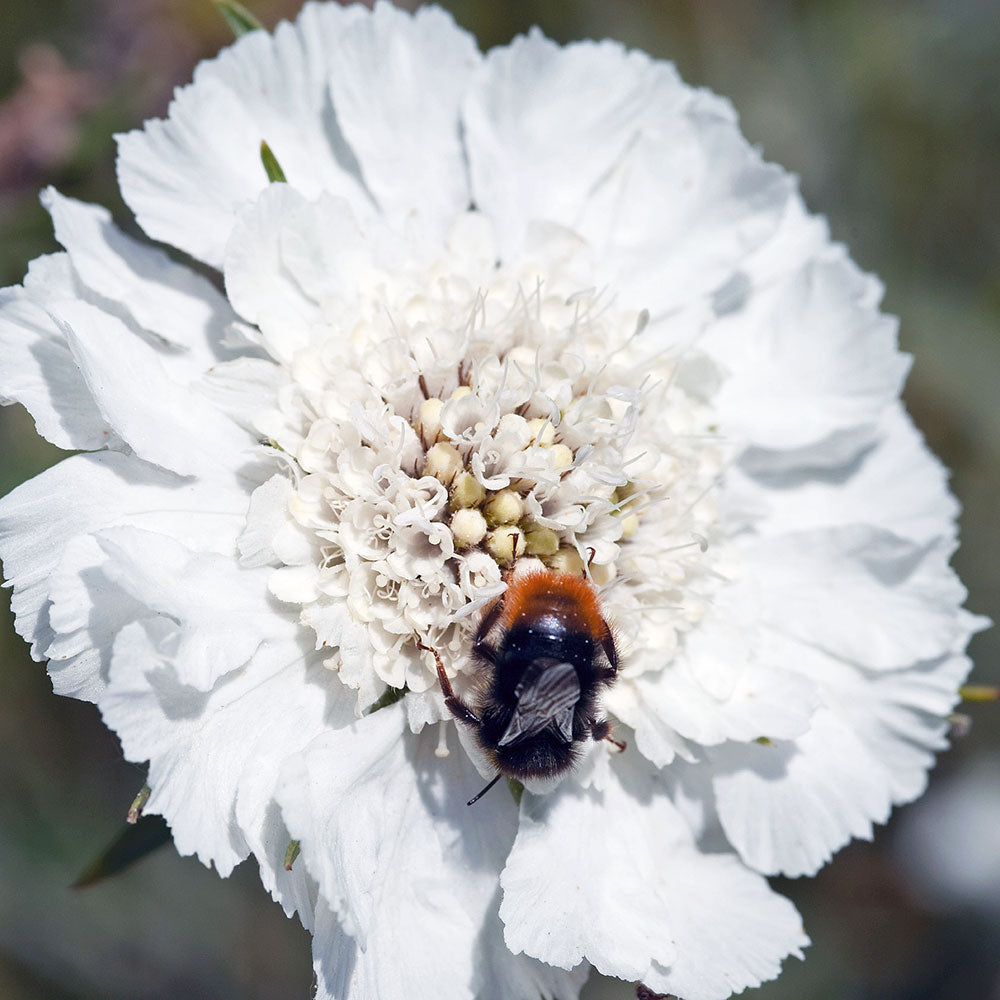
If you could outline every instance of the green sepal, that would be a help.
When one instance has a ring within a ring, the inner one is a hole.
[[[270,183],[286,183],[286,177],[275,155],[266,141],[262,140],[260,146],[260,156],[267,178]]]
[[[300,852],[300,840],[291,840],[288,845],[284,857],[283,864],[286,871],[292,871],[294,863]]]
[[[1000,686],[986,685],[964,685],[959,688],[959,694],[962,700],[968,702],[992,702],[1000,700]]]
[[[520,806],[521,801],[524,790],[524,786],[521,782],[514,778],[509,777],[507,781],[509,789],[516,804]]]
[[[264,26],[249,10],[236,0],[214,0],[217,9],[236,38],[255,30],[263,30]]]
[[[127,813],[126,822],[133,825],[137,822],[142,815],[142,812],[151,794],[151,789],[148,784],[144,784],[134,798]]]
[[[170,831],[165,820],[159,815],[142,815],[133,823],[127,824],[118,835],[80,875],[73,884],[73,888],[85,888],[112,877],[171,841]]]
[[[383,695],[367,710],[366,715],[370,715],[398,701],[404,696],[408,689],[405,684],[402,688],[397,688],[389,687]]]

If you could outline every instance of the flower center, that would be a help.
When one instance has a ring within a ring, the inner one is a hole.
[[[416,647],[416,637],[437,650],[450,670],[468,670],[468,639],[482,609],[504,589],[504,570],[532,563],[590,576],[597,586],[616,592],[623,572],[632,579],[631,596],[617,603],[648,602],[639,551],[622,558],[647,521],[658,519],[652,552],[670,540],[681,545],[657,570],[653,600],[684,606],[686,549],[701,554],[700,537],[711,533],[715,514],[694,510],[720,469],[716,450],[702,440],[711,415],[674,382],[676,361],[634,344],[642,339],[643,313],[616,308],[609,293],[581,287],[579,267],[566,265],[566,234],[539,256],[516,267],[498,266],[481,219],[472,213],[461,221],[463,254],[450,253],[427,269],[380,276],[353,315],[337,314],[310,346],[297,354],[275,418],[297,430],[293,469],[294,489],[286,505],[296,540],[276,549],[292,571],[310,575],[309,588],[295,595],[320,644],[338,649],[329,662],[358,693],[360,706],[372,703],[388,686],[424,692],[436,682],[433,670]],[[280,598],[291,599],[278,570],[273,588]],[[469,256],[469,232],[486,244]]]

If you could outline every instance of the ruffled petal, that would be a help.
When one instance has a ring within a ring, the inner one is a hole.
[[[273,774],[295,746],[296,732],[319,732],[330,724],[329,712],[337,716],[339,684],[299,638],[299,630],[270,619],[260,648],[246,666],[222,678],[209,693],[182,685],[177,676],[174,647],[169,627],[149,617],[124,628],[115,641],[108,687],[97,702],[107,724],[119,735],[126,759],[149,763],[148,782],[153,790],[145,811],[162,815],[170,825],[174,842],[180,854],[196,854],[204,864],[214,864],[223,877],[250,852],[251,844],[244,827],[257,831],[265,821],[269,791],[258,791],[255,808],[236,811],[245,770],[259,759]],[[261,735],[261,719],[273,719],[292,740],[290,748]],[[272,866],[279,846],[271,844],[261,861]]]
[[[580,43],[561,48],[535,30],[507,47],[490,51],[465,103],[464,116],[475,203],[495,221],[505,257],[519,247],[531,220],[551,220],[574,228],[592,243],[611,282],[627,302],[658,315],[722,284],[740,259],[776,229],[782,205],[792,188],[779,169],[765,166],[740,135],[731,109],[725,102],[683,87],[673,67],[611,42]]]
[[[885,530],[862,524],[756,540],[746,551],[747,578],[759,593],[761,620],[771,628],[854,663],[875,669],[897,668],[952,652],[967,632],[958,610],[967,593],[947,565],[953,546],[949,541],[919,546]]]
[[[208,474],[239,467],[241,456],[247,462],[253,440],[203,397],[169,376],[157,350],[142,340],[119,319],[85,302],[67,300],[52,304],[52,310],[94,400],[109,426],[139,457],[181,475]]]
[[[64,197],[51,187],[44,191],[41,200],[52,216],[57,240],[66,248],[78,279],[110,311],[179,351],[162,357],[176,378],[188,373],[188,382],[231,353],[220,347],[226,330],[236,317],[224,296],[205,278],[185,266],[171,260],[164,251],[139,242],[123,234],[112,223],[108,210]]]
[[[512,996],[502,991],[526,980],[542,987],[544,997],[576,994],[570,976],[546,974],[533,963],[496,953],[497,941],[486,934],[495,914],[496,877],[516,830],[516,806],[501,789],[469,808],[465,803],[481,781],[466,755],[457,749],[444,759],[435,755],[436,739],[429,731],[410,737],[403,705],[396,703],[342,730],[322,734],[284,769],[279,798],[287,827],[301,844],[302,858],[336,918],[316,927],[317,975],[321,991],[337,997],[430,995],[467,1000],[481,996]]]
[[[77,280],[66,253],[37,258],[33,263],[23,286],[0,290],[0,351],[4,359],[4,379],[0,403],[21,403],[32,416],[39,434],[55,445],[67,450],[92,450],[114,446],[120,442],[99,409],[58,324],[48,311],[47,305],[54,297],[73,296],[77,290]]]
[[[727,837],[748,864],[765,874],[811,875],[852,837],[870,839],[874,823],[885,823],[892,805],[910,801],[922,792],[936,753],[946,746],[947,716],[957,700],[957,689],[970,668],[966,657],[954,654],[898,670],[871,674],[798,642],[775,637],[774,645],[787,647],[781,657],[796,656],[802,671],[815,677],[824,689],[825,706],[818,710],[808,732],[794,741],[747,745],[727,744],[710,752],[717,809]],[[970,630],[982,625],[974,616],[960,616],[965,631],[955,646],[963,648]]]
[[[828,467],[850,460],[861,446],[870,442],[884,410],[897,399],[910,362],[896,350],[896,320],[876,312],[882,288],[845,259],[816,261],[756,293],[743,308],[719,319],[699,344],[726,368],[728,376],[718,392],[717,405],[723,432],[754,448],[754,454],[743,459],[765,469]],[[838,445],[849,432],[867,430],[850,452]]]
[[[794,908],[730,855],[702,854],[686,822],[651,772],[633,762],[616,766],[615,775],[601,791],[566,781],[546,797],[524,794],[518,834],[501,879],[504,895],[500,912],[509,949],[526,952],[556,966],[571,967],[584,957],[602,972],[651,985],[690,1000],[717,1000],[776,975],[783,957],[799,953],[807,942]]]
[[[654,67],[643,53],[626,54],[617,42],[579,43],[563,49],[536,30],[488,53],[469,90],[462,113],[475,203],[495,222],[505,257],[520,245],[529,222],[542,218],[570,226],[578,219],[588,194],[621,155],[652,99],[658,112],[684,102],[686,93],[672,67],[660,63]]]
[[[170,624],[160,642],[173,648],[174,673],[179,684],[201,691],[209,691],[221,677],[245,664],[259,647],[266,634],[260,622],[283,617],[278,609],[268,599],[267,572],[243,569],[227,554],[197,553],[178,542],[160,534],[126,527],[103,530],[97,537],[98,545],[109,557],[103,571],[110,581],[162,622]]]
[[[784,739],[794,738],[807,730],[819,699],[815,681],[797,671],[795,662],[781,662],[762,654],[754,606],[743,593],[724,589],[666,665],[629,677],[629,667],[604,699],[611,712],[635,730],[637,749],[660,768],[669,765],[676,753],[686,760],[696,759],[695,746],[713,746],[728,740],[751,741],[762,737]]]
[[[365,272],[371,270],[371,257],[351,208],[345,201],[324,196],[312,203],[288,185],[276,184],[267,189],[239,219],[225,257],[226,290],[237,312],[260,329],[263,344],[277,360],[290,364],[297,350],[312,341],[314,328],[326,328],[327,316],[334,317],[340,304],[355,301]]]
[[[86,568],[103,560],[96,548],[64,557],[72,540],[113,526],[128,525],[162,533],[201,551],[228,553],[234,551],[246,503],[246,494],[219,481],[182,480],[172,474],[119,453],[103,452],[71,457],[0,498],[0,550],[6,578],[14,587],[12,603],[18,631],[31,645],[34,658],[45,658],[61,630],[69,633],[99,625],[91,639],[79,635],[80,649],[105,649],[108,655],[115,630],[114,619],[102,628],[104,610],[91,617],[90,586],[106,587],[105,581],[92,580]],[[55,684],[63,663],[52,665]],[[59,609],[50,622],[50,601]],[[60,656],[71,655],[62,647]]]
[[[724,504],[733,522],[753,523],[755,533],[764,536],[862,523],[889,530],[922,546],[937,539],[954,540],[959,504],[947,489],[947,471],[928,449],[903,407],[896,402],[887,409],[880,421],[876,443],[844,466],[821,469],[747,470],[740,466],[729,469]]]
[[[264,32],[250,32],[213,60],[200,63],[192,84],[177,91],[167,119],[147,122],[144,129],[118,136],[118,176],[123,196],[144,230],[152,237],[171,244],[212,265],[220,266],[239,210],[269,184],[260,159],[260,142],[267,141],[290,183],[310,198],[324,193],[347,196],[355,206],[372,206],[329,98],[331,62],[341,33],[351,24],[369,15],[361,5],[307,4],[295,24],[280,24],[272,37]]]
[[[456,215],[468,208],[470,197],[459,125],[459,107],[470,76],[481,59],[475,39],[457,27],[449,14],[435,7],[422,7],[411,17],[388,3],[377,3],[371,17],[353,22],[335,42],[331,56],[330,90],[336,115],[367,188],[390,224],[401,230],[410,216],[417,216],[425,234],[436,242],[444,236]]]

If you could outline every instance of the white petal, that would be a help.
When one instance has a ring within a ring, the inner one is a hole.
[[[109,684],[98,703],[106,723],[119,735],[126,759],[139,762],[149,760],[148,781],[153,790],[145,811],[163,815],[170,825],[174,842],[180,854],[196,854],[204,864],[212,863],[224,877],[248,854],[251,846],[236,816],[235,804],[241,789],[241,777],[252,762],[267,755],[276,755],[275,768],[287,751],[267,739],[257,742],[262,719],[281,716],[288,709],[290,726],[297,722],[316,731],[327,710],[337,704],[337,682],[288,628],[273,631],[246,667],[226,676],[207,694],[179,685],[173,669],[171,648],[163,646],[164,630],[154,618],[127,626],[115,642]],[[266,804],[263,799],[244,824],[261,823]]]
[[[236,821],[258,862],[262,881],[290,917],[296,911],[307,930],[311,930],[318,894],[318,887],[300,858],[295,862],[290,872],[285,869],[285,855],[292,838],[285,824],[276,797],[281,770],[288,758],[299,752],[316,737],[332,728],[339,728],[355,720],[353,700],[325,667],[313,661],[305,675],[305,684],[289,676],[282,687],[280,700],[260,715],[253,729],[253,747],[240,774],[235,809]]]
[[[881,529],[857,525],[757,540],[746,552],[747,574],[759,588],[762,620],[773,628],[850,661],[875,669],[891,669],[952,652],[966,631],[957,612],[966,592],[947,565],[953,546],[945,542],[921,547]]]
[[[792,450],[818,445],[837,434],[877,424],[885,408],[897,398],[908,367],[908,359],[896,351],[896,321],[876,312],[880,286],[861,274],[848,260],[815,261],[795,274],[752,296],[746,307],[720,319],[700,344],[730,372],[717,398],[723,431],[763,452]],[[790,468],[793,463],[778,456],[771,460]],[[814,466],[821,460],[819,455],[810,458]]]
[[[251,497],[245,528],[238,541],[242,565],[250,567],[278,564],[272,543],[276,535],[288,522],[288,504],[294,493],[294,488],[287,476],[278,473],[255,490]]]
[[[864,523],[883,528],[923,545],[936,539],[954,539],[958,504],[947,488],[947,472],[927,448],[902,406],[894,403],[882,417],[877,443],[844,467],[812,470],[803,468],[761,472],[756,476],[738,467],[727,472],[726,503],[734,520],[752,519],[757,534],[774,535],[810,529]]]
[[[654,984],[669,981],[669,990],[692,1000],[714,1000],[778,974],[781,960],[806,944],[797,914],[787,901],[772,893],[763,879],[747,871],[733,856],[701,853],[684,819],[656,782],[655,775],[630,762],[602,792],[567,781],[549,796],[523,795],[519,831],[501,880],[505,896],[500,910],[508,946],[564,968],[585,957],[604,973]]]
[[[671,66],[651,69],[649,58],[637,52],[628,57],[618,43],[581,43],[562,49],[535,29],[527,36],[518,37],[508,46],[491,50],[471,86],[463,111],[475,205],[490,217],[497,229],[504,258],[520,245],[528,223],[541,218],[572,226],[579,215],[587,194],[621,154],[659,81],[667,104],[683,101],[684,93]]]
[[[243,520],[246,494],[220,484],[184,481],[164,471],[118,453],[102,452],[68,458],[0,499],[0,552],[6,577],[14,587],[12,601],[18,632],[32,644],[32,655],[41,660],[57,636],[49,620],[50,579],[61,563],[68,544],[75,538],[115,525],[130,525],[163,533],[203,551],[232,551]],[[58,590],[53,599],[66,592],[67,580],[56,580]],[[83,580],[79,595],[89,589]],[[71,571],[68,563],[61,570]]]
[[[558,983],[560,996],[572,994],[568,977],[548,974],[509,955],[506,960],[496,956],[484,967],[483,950],[494,947],[487,934],[495,918],[496,876],[515,833],[517,808],[505,790],[499,788],[471,808],[464,804],[481,782],[464,753],[454,751],[445,759],[435,756],[436,735],[428,730],[416,737],[408,732],[403,705],[395,704],[368,716],[349,728],[323,734],[285,768],[279,798],[289,830],[301,843],[301,858],[318,882],[321,896],[339,918],[317,926],[317,970],[321,990],[339,998],[426,996],[462,998],[521,995],[504,991],[519,982]]]
[[[659,312],[721,283],[742,255],[776,229],[780,206],[791,187],[780,171],[763,165],[739,134],[731,109],[719,100],[702,95],[682,85],[673,67],[611,42],[575,44],[562,49],[536,31],[488,54],[466,103],[464,114],[475,203],[496,223],[505,257],[518,247],[530,220],[546,219],[574,227],[592,243],[605,262],[607,276],[630,303]]]
[[[0,353],[3,357],[4,380],[0,402],[20,402],[33,417],[39,434],[57,446],[69,450],[94,450],[119,444],[100,411],[78,367],[61,329],[47,311],[45,303],[55,296],[75,294],[75,276],[65,253],[40,258],[33,262],[23,289],[15,286],[0,291]]]
[[[957,699],[956,690],[970,667],[965,657],[958,655],[896,671],[886,671],[874,676],[799,643],[788,642],[789,651],[776,654],[785,659],[796,656],[802,670],[816,677],[824,686],[827,706],[818,710],[807,733],[790,743],[725,745],[712,751],[717,808],[727,837],[748,864],[765,874],[811,875],[852,837],[871,838],[873,824],[886,821],[892,804],[908,801],[922,792],[935,752],[945,747],[946,717]],[[964,624],[973,628],[976,623],[969,615]]]
[[[745,869],[733,856],[699,854],[685,871],[676,861],[671,870],[675,878],[671,928],[679,958],[668,970],[656,963],[641,980],[657,992],[671,993],[684,1000],[719,1000],[778,977],[785,956],[803,957],[802,949],[810,944],[796,910],[787,900],[770,891],[766,881]]]
[[[618,680],[612,690],[604,696],[604,705],[613,716],[633,729],[635,733],[635,744],[639,752],[658,767],[666,767],[678,757],[682,760],[691,761],[698,759],[698,751],[664,720],[657,709],[647,704],[642,688],[631,679],[623,677]]]
[[[207,279],[169,258],[164,251],[129,238],[113,225],[108,210],[61,196],[54,188],[45,189],[41,200],[52,216],[57,240],[67,249],[75,271],[84,285],[133,319],[140,328],[183,350],[180,355],[163,359],[176,361],[172,372],[177,376],[186,369],[192,379],[228,353],[219,348],[226,328],[236,318],[225,299]]]
[[[961,611],[957,616],[961,631],[955,642],[955,649],[940,657],[926,660],[899,670],[872,673],[803,649],[800,643],[788,643],[797,648],[802,668],[822,677],[830,707],[850,723],[873,757],[885,767],[890,793],[895,803],[908,802],[922,792],[936,752],[945,748],[949,714],[959,700],[958,689],[972,666],[962,652],[970,636],[989,625],[985,619]]]
[[[258,437],[257,417],[274,407],[279,390],[290,382],[289,374],[279,366],[264,358],[242,357],[231,361],[216,364],[204,375],[196,387],[220,410],[231,418],[236,424]]]
[[[330,103],[328,82],[336,41],[348,25],[368,15],[362,7],[333,4],[308,4],[295,24],[280,24],[272,37],[264,32],[249,32],[215,59],[199,64],[192,85],[177,91],[166,121],[147,121],[145,129],[118,136],[118,176],[123,195],[143,229],[155,239],[165,241],[216,267],[220,265],[239,209],[269,184],[260,159],[260,142],[267,141],[290,183],[311,198],[323,192],[348,197],[356,207],[370,203]]]
[[[766,874],[810,875],[831,857],[833,852],[853,837],[871,839],[873,822],[886,822],[891,806],[887,771],[882,763],[873,759],[847,722],[824,707],[817,712],[809,732],[795,742],[769,745],[729,744],[711,751],[716,773],[717,808],[728,837],[747,863]]]
[[[118,586],[105,571],[108,558],[94,536],[82,535],[69,540],[58,566],[49,578],[47,595],[49,602],[46,613],[54,638],[40,654],[49,660],[48,669],[55,693],[96,702],[106,684],[115,637],[126,625],[148,613],[137,600]]]
[[[690,759],[683,751],[689,744],[712,745],[729,740],[745,741],[762,737],[791,738],[805,731],[818,701],[814,682],[795,671],[795,663],[784,663],[762,654],[754,606],[743,599],[746,595],[732,589],[721,592],[698,626],[685,635],[681,647],[669,663],[634,677],[624,676],[607,695],[604,702],[614,714],[635,729],[638,749],[658,766],[667,766],[675,751]]]
[[[378,3],[371,17],[358,20],[344,31],[335,44],[331,56],[331,95],[338,122],[357,160],[367,188],[391,223],[399,225],[411,214],[417,214],[437,239],[442,238],[456,215],[468,208],[469,194],[459,128],[459,106],[469,78],[481,59],[474,39],[456,26],[450,15],[438,8],[422,7],[412,17],[388,3]]]
[[[219,467],[227,470],[239,467],[241,455],[248,451],[253,440],[206,400],[170,378],[155,348],[144,342],[120,320],[84,302],[66,300],[53,306],[54,313],[99,409],[112,428],[140,457],[182,475],[214,472]]]
[[[631,800],[616,781],[602,792],[566,780],[552,794],[539,796],[524,793],[517,837],[501,879],[504,895],[500,910],[508,946],[514,953],[524,952],[560,968],[572,968],[586,958],[602,973],[634,981],[640,979],[655,955],[668,965],[677,958],[658,881],[663,874],[660,849],[677,850],[685,838],[666,803],[658,809]]]
[[[275,358],[289,363],[297,350],[311,341],[313,327],[322,326],[327,333],[323,305],[335,314],[338,301],[354,302],[363,273],[370,268],[371,255],[348,203],[325,196],[311,202],[287,185],[278,184],[270,186],[239,219],[226,252],[225,273],[227,292],[237,312],[260,328],[264,345]]]
[[[110,558],[104,568],[105,575],[144,607],[167,623],[177,682],[200,691],[209,691],[222,676],[246,664],[266,636],[270,619],[279,620],[280,612],[268,599],[268,571],[243,569],[228,556],[195,552],[180,543],[156,533],[125,527],[105,530],[96,537],[100,546]]]
[[[694,324],[687,333],[676,310],[686,305],[695,307],[687,323],[696,324],[715,303],[715,296],[748,261],[748,256],[775,234],[794,189],[793,179],[780,168],[765,163],[739,132],[734,113],[726,101],[704,92],[689,91],[684,105],[654,117],[655,106],[650,108],[629,147],[589,201],[578,230],[589,239],[611,274],[623,300],[649,310],[654,320],[669,313],[674,343],[682,336],[698,337],[702,330]],[[657,337],[651,326],[648,337]]]

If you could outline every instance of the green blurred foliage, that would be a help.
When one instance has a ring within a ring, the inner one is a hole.
[[[976,611],[1000,616],[1000,548],[995,499],[1000,493],[1000,334],[1000,45],[995,0],[892,0],[775,0],[764,5],[725,0],[580,0],[571,4],[545,0],[453,0],[444,4],[488,48],[536,24],[557,41],[610,36],[676,62],[686,80],[727,94],[741,114],[744,131],[771,158],[799,174],[809,207],[828,216],[835,237],[849,243],[856,260],[886,281],[886,309],[901,316],[901,343],[916,356],[906,401],[934,449],[954,471],[953,487],[964,503],[963,546],[955,560]],[[166,850],[112,881],[78,893],[68,886],[115,832],[145,775],[126,763],[93,707],[53,697],[42,666],[32,663],[9,623],[0,626],[0,996],[14,1000],[153,997],[283,998],[308,996],[308,938],[265,897],[249,865],[223,883],[196,862]],[[115,187],[113,133],[164,113],[173,87],[188,80],[193,64],[226,42],[226,30],[209,0],[2,0],[0,24],[0,285],[18,282],[32,256],[57,249],[36,191],[52,182],[67,194],[108,205],[124,228],[136,231]],[[809,996],[890,1000],[979,1000],[989,995],[997,930],[967,915],[945,920],[921,910],[883,850],[891,830],[870,845],[852,845],[818,879],[781,887],[796,898],[815,943],[805,964],[792,962],[782,978],[757,993],[764,1000]],[[34,435],[30,417],[12,408],[0,413],[0,491],[5,492],[60,457]],[[943,758],[939,771],[952,771],[997,740],[996,706],[973,706],[973,734]],[[5,131],[12,108],[40,110],[43,84],[51,90],[58,142],[38,148],[29,115]],[[979,682],[1000,682],[996,631],[973,640]],[[258,0],[246,4],[267,26],[294,12],[294,0]],[[590,999],[635,996],[630,988],[596,981],[587,988]]]

